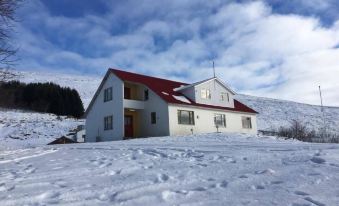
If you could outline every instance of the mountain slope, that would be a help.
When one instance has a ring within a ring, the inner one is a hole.
[[[257,120],[258,120],[258,129],[261,130],[270,131],[278,129],[281,126],[288,127],[293,119],[302,122],[310,129],[318,130],[324,126],[324,120],[322,111],[320,106],[305,104],[289,101],[266,98],[261,97],[257,97],[245,95],[237,95],[237,99],[247,105],[259,112]],[[324,107],[325,124],[328,131],[334,133],[339,133],[339,107]]]

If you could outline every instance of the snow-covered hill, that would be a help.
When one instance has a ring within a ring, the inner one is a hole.
[[[223,205],[236,206],[240,205],[263,206],[280,205],[297,206],[306,205],[313,206],[338,205],[339,199],[338,193],[339,175],[339,145],[329,144],[314,144],[290,141],[261,138],[254,136],[234,134],[208,134],[196,136],[152,138],[113,142],[47,146],[43,147],[11,151],[0,152],[0,206],[30,205]]]
[[[18,80],[25,83],[40,82],[52,82],[60,85],[66,87],[75,88],[79,93],[83,102],[85,109],[88,106],[92,98],[102,79],[102,77],[94,76],[78,75],[72,74],[67,74],[47,72],[16,72],[18,76],[17,79]]]
[[[237,99],[242,102],[259,112],[258,117],[258,129],[268,131],[276,130],[281,126],[288,127],[293,119],[302,122],[310,129],[318,130],[324,127],[324,121],[323,114],[320,106],[305,104],[289,101],[258,97],[243,95],[237,95]],[[329,132],[339,134],[339,107],[324,107],[324,111],[325,123],[326,127]]]

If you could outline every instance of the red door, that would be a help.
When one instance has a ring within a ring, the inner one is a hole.
[[[125,115],[124,119],[125,131],[125,138],[132,138],[133,136],[133,116],[131,115]]]

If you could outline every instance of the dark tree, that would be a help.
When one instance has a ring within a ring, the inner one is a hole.
[[[15,12],[18,7],[20,0],[0,0],[0,68],[4,68],[6,66],[11,65],[14,61],[10,58],[13,57],[16,52],[16,49],[14,49],[11,43],[11,35],[13,28],[13,23],[15,20]]]
[[[63,115],[72,116],[78,118],[82,116],[84,112],[84,108],[80,97],[77,91],[73,89],[66,87],[61,87],[58,85],[51,83],[34,83],[26,84],[15,81],[0,83],[0,107],[22,109],[51,113],[58,115]]]

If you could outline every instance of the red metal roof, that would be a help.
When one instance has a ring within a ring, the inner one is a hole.
[[[217,106],[202,104],[196,103],[190,100],[191,103],[187,103],[179,100],[172,96],[185,96],[181,93],[173,90],[182,86],[190,85],[185,83],[168,80],[144,75],[133,73],[115,69],[110,69],[111,72],[124,81],[128,81],[142,84],[146,86],[154,92],[159,96],[165,101],[169,103],[185,105],[190,106],[194,106],[207,108],[223,110],[243,112],[252,113],[257,113],[256,111],[236,100],[234,100],[234,108]]]

